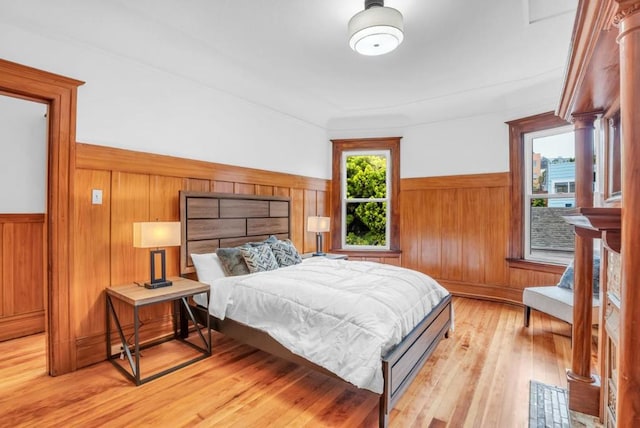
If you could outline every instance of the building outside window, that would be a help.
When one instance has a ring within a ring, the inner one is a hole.
[[[575,208],[575,148],[573,128],[568,126],[527,133],[523,135],[525,164],[523,181],[524,185],[523,211],[524,217],[524,258],[533,261],[567,262],[573,257],[574,247],[574,229],[561,217]]]

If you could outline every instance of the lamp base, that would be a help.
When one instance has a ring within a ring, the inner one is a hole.
[[[152,289],[160,288],[163,287],[172,286],[172,281],[166,280],[167,281],[149,282],[144,283],[145,288]]]
[[[323,252],[323,238],[321,233],[317,231],[316,236],[316,252],[312,254],[314,255],[312,256],[323,256],[327,255]]]

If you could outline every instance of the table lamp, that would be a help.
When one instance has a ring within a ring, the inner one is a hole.
[[[330,217],[310,216],[307,223],[307,231],[316,233],[316,252],[311,255],[316,256],[322,256],[326,255],[323,251],[323,240],[322,233],[330,230]]]
[[[150,282],[143,284],[147,288],[157,288],[171,286],[173,282],[166,279],[166,262],[165,249],[159,247],[178,246],[181,242],[181,233],[180,222],[135,222],[133,225],[133,246],[137,248],[156,248],[150,251]],[[157,276],[156,263],[159,256],[160,260],[160,276]]]

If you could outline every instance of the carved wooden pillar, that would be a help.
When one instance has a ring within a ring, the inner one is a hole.
[[[573,340],[571,369],[567,373],[570,409],[593,415],[599,415],[600,382],[599,378],[591,374],[591,347],[593,280],[593,234],[584,229],[576,228],[574,268],[574,302],[572,336]],[[573,115],[575,142],[576,170],[576,207],[587,208],[593,206],[593,188],[594,122],[597,117],[594,113]]]
[[[619,27],[618,41],[620,46],[620,101],[622,140],[622,192],[623,198],[622,219],[621,272],[621,312],[619,346],[619,364],[617,408],[617,427],[640,427],[640,190],[640,1],[634,1],[619,1],[619,11],[614,21]]]

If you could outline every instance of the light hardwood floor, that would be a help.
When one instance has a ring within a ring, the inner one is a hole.
[[[63,376],[49,377],[44,374],[44,335],[38,335],[0,344],[0,426],[83,426],[151,426],[282,427],[286,426],[341,427],[376,426],[378,396],[240,344],[216,333],[214,337],[214,356],[136,388],[106,361]],[[390,427],[528,427],[528,391],[530,379],[565,387],[565,368],[569,366],[570,350],[570,326],[534,311],[530,328],[523,328],[522,308],[505,304],[460,298],[454,298],[455,332],[441,343],[392,414]],[[168,342],[160,349],[140,354],[148,365],[173,363],[180,349]]]

